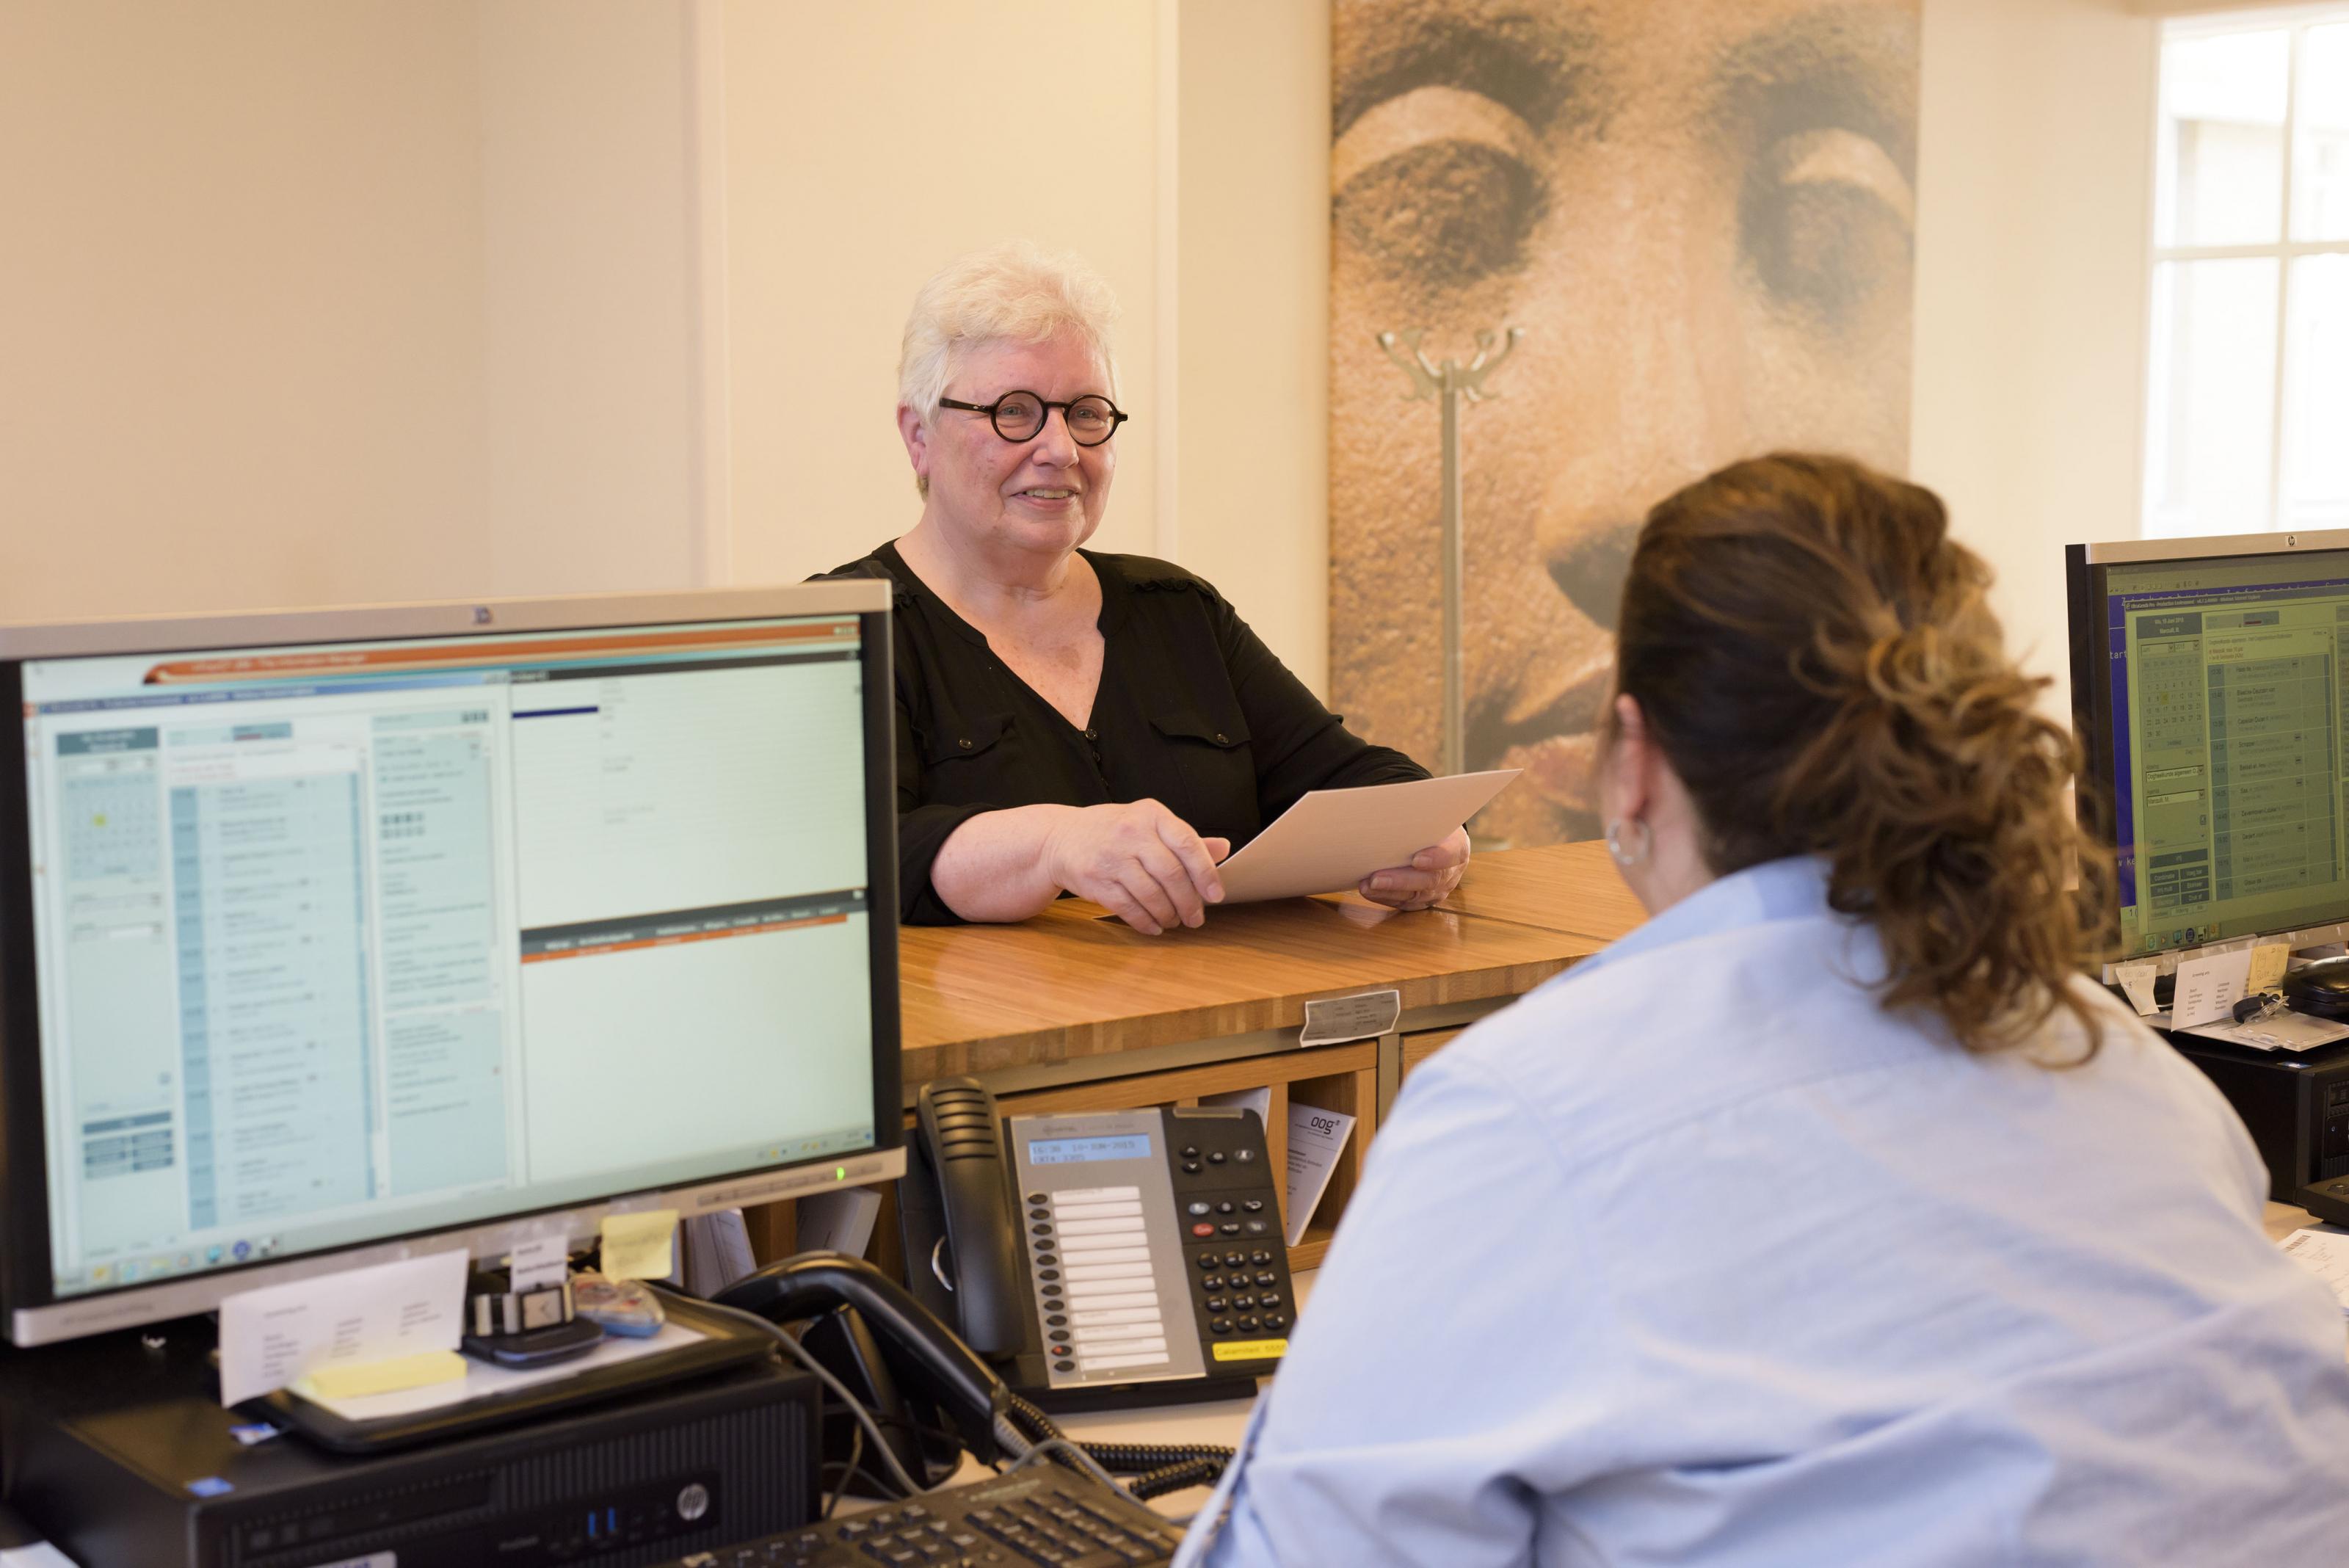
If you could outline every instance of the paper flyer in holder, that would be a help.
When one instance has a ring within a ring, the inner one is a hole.
[[[1408,864],[1414,854],[1446,838],[1497,795],[1523,770],[1504,769],[1392,784],[1309,792],[1219,867],[1226,905],[1352,889],[1370,872]]]

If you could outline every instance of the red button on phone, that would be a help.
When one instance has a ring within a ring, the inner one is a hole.
[[[1191,1233],[1195,1237],[1211,1237],[1216,1233],[1216,1228],[1215,1224],[1207,1222],[1198,1222],[1191,1226]]]

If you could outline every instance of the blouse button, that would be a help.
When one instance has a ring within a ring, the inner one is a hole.
[[[1228,744],[1226,737],[1224,733],[1218,732],[1214,736],[1215,742],[1218,744]]]
[[[1088,728],[1083,732],[1083,737],[1089,741],[1093,741],[1099,739],[1097,730]]]
[[[968,750],[973,747],[973,742],[968,738],[959,739],[958,744],[962,749]]]

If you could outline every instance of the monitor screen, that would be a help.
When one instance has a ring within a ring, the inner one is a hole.
[[[2314,535],[2075,548],[2073,589],[2075,701],[2097,791],[2108,803],[2118,862],[2118,950],[2137,956],[2349,919],[2349,844],[2344,838],[2344,780],[2349,780],[2349,744],[2344,738],[2342,659],[2349,628],[2349,547],[2316,547]]]
[[[5,666],[22,709],[21,806],[1,828],[20,841],[28,948],[31,1038],[10,1030],[11,1092],[36,1065],[42,1277],[18,1253],[10,1295],[58,1303],[238,1274],[240,1268],[785,1168],[833,1164],[896,1144],[894,860],[889,846],[885,619],[859,610],[710,617],[686,601],[658,618],[548,629],[274,641],[19,659]],[[10,1209],[23,1210],[28,1151],[11,1147]]]

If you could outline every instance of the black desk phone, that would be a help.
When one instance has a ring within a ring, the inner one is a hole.
[[[936,1080],[922,1088],[899,1207],[910,1293],[999,1371],[1014,1391],[1047,1408],[1075,1409],[1197,1398],[1249,1397],[1285,1351],[1295,1300],[1262,1125],[1252,1110],[1178,1107],[999,1117],[992,1096],[972,1079]]]

